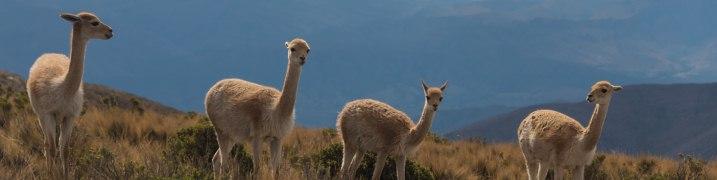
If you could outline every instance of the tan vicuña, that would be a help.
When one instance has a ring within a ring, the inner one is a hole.
[[[271,154],[269,165],[275,179],[277,179],[281,160],[282,139],[292,130],[294,123],[294,107],[301,69],[306,60],[310,49],[308,44],[305,40],[297,38],[285,43],[288,53],[288,65],[282,92],[270,87],[239,79],[225,79],[218,82],[208,91],[205,101],[206,112],[215,128],[219,148],[212,159],[215,179],[223,176],[224,168],[230,168],[230,175],[236,177],[235,172],[237,171],[236,162],[230,154],[233,146],[238,143],[250,142],[252,147],[253,175],[258,173],[262,142],[269,142]]]
[[[595,153],[598,140],[600,136],[607,112],[613,93],[622,89],[622,87],[614,85],[606,81],[599,81],[593,85],[587,97],[587,101],[595,104],[595,108],[587,128],[582,127],[579,122],[568,116],[556,111],[550,110],[538,110],[531,113],[520,124],[517,132],[518,136],[518,143],[523,153],[526,163],[526,168],[530,180],[541,180],[545,178],[549,169],[554,169],[556,179],[562,179],[565,173],[565,168],[572,169],[573,179],[583,179],[585,166],[592,162]]]
[[[429,87],[422,81],[423,90],[426,98],[421,117],[417,125],[404,113],[394,108],[387,104],[374,100],[368,99],[357,100],[347,103],[338,116],[337,121],[337,128],[344,144],[342,165],[339,175],[341,179],[354,179],[354,174],[360,165],[365,153],[369,151],[377,153],[372,179],[379,179],[381,175],[387,156],[393,156],[396,163],[396,173],[399,180],[405,179],[405,170],[406,156],[415,152],[425,136],[429,132],[434,115],[437,110],[439,105],[443,98],[443,92],[448,84],[444,83],[441,87]]]
[[[64,13],[60,16],[72,24],[70,58],[62,54],[48,53],[39,57],[31,67],[27,83],[28,96],[34,111],[39,116],[39,123],[45,136],[45,153],[50,169],[55,169],[55,158],[59,156],[62,166],[63,177],[67,175],[67,166],[65,158],[65,150],[73,129],[75,119],[81,114],[83,102],[83,93],[82,82],[84,59],[87,42],[91,39],[110,39],[112,35],[112,28],[101,22],[98,17],[90,13],[82,12],[78,14],[70,14]],[[59,124],[59,133],[55,130]]]

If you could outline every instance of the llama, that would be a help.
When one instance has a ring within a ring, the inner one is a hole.
[[[232,147],[238,143],[251,142],[253,165],[253,177],[258,173],[262,142],[270,143],[270,170],[276,180],[278,176],[281,159],[282,139],[292,130],[294,123],[294,107],[301,69],[305,63],[310,50],[308,43],[302,39],[297,38],[284,44],[288,50],[288,64],[283,87],[281,92],[273,88],[238,79],[225,79],[218,82],[208,91],[205,101],[206,113],[214,126],[219,147],[212,160],[215,178],[222,177],[222,171],[228,167],[231,177],[236,169],[236,162],[230,154]]]
[[[37,115],[42,130],[45,136],[45,155],[48,161],[48,165],[53,169],[58,153],[62,164],[63,175],[67,175],[67,166],[65,158],[65,150],[74,126],[74,121],[79,115],[82,109],[83,101],[83,89],[82,85],[83,67],[86,45],[90,39],[109,39],[113,36],[112,29],[101,21],[96,15],[86,12],[75,14],[62,13],[60,17],[72,24],[70,58],[62,54],[47,53],[40,56],[31,67],[27,82],[27,87],[29,99],[34,111]],[[55,129],[59,124],[59,132]],[[59,152],[55,150],[59,147]]]
[[[530,180],[541,180],[545,178],[549,169],[554,169],[556,179],[562,179],[565,172],[565,168],[572,168],[573,179],[583,179],[585,166],[589,164],[593,159],[611,98],[613,93],[622,89],[622,87],[614,85],[606,81],[599,81],[593,85],[587,96],[587,101],[595,104],[595,108],[587,128],[582,127],[580,123],[572,118],[556,111],[548,110],[538,110],[531,113],[520,124],[517,132],[519,145],[523,153],[526,163],[526,168]]]
[[[443,92],[447,86],[446,82],[440,87],[430,87],[422,81],[423,89],[426,97],[421,117],[417,125],[404,113],[394,108],[387,104],[374,100],[368,99],[357,100],[347,103],[343,109],[339,114],[337,120],[337,128],[344,144],[342,165],[339,175],[341,179],[353,179],[355,172],[359,167],[364,155],[368,150],[377,153],[372,179],[376,180],[380,178],[387,156],[393,156],[396,161],[396,173],[399,180],[405,179],[405,170],[406,156],[415,152],[425,136],[429,132],[433,117],[439,105],[443,98]]]

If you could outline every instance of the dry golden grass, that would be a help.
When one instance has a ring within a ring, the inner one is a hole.
[[[107,109],[88,108],[78,121],[69,150],[72,176],[82,179],[172,178],[187,177],[189,171],[199,169],[202,178],[211,177],[210,170],[197,167],[186,167],[175,165],[172,159],[181,157],[166,157],[169,139],[175,136],[180,129],[194,126],[201,123],[203,117],[188,114],[162,115],[150,111],[140,112],[113,108]],[[515,144],[487,144],[477,141],[448,141],[432,136],[425,140],[418,151],[410,159],[429,169],[437,179],[526,179],[525,170],[521,153]],[[0,112],[0,121],[0,177],[11,179],[48,179],[50,172],[46,166],[42,150],[42,135],[35,116],[27,107]],[[316,154],[339,141],[335,131],[328,129],[313,129],[297,128],[285,139],[284,158],[281,174],[285,179],[330,179],[328,169],[316,165]],[[676,179],[681,168],[683,172],[695,171],[684,165],[681,160],[647,155],[632,156],[615,153],[604,154],[604,160],[591,171],[589,179]],[[689,161],[702,170],[696,174],[703,174],[696,179],[717,179],[717,163],[713,162],[701,164],[697,161]],[[259,178],[268,180],[266,162],[268,157],[264,155]]]

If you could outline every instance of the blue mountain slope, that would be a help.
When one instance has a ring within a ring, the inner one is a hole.
[[[717,153],[717,146],[714,142],[717,137],[717,110],[717,83],[708,83],[706,84],[633,85],[625,86],[624,90],[615,94],[611,103],[598,146],[602,150],[623,152],[635,154],[645,153],[669,156],[674,156],[680,153],[696,154],[706,158],[714,158]],[[594,106],[584,101],[572,103],[554,103],[534,105],[518,108],[514,111],[479,120],[447,135],[448,137],[459,139],[463,138],[480,137],[495,142],[515,142],[518,124],[531,112],[538,109],[553,109],[564,113],[579,121],[586,127]]]

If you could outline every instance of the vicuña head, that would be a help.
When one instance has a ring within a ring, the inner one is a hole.
[[[113,35],[112,28],[100,21],[100,19],[95,15],[91,13],[87,12],[83,12],[76,14],[62,13],[61,16],[66,21],[73,23],[74,28],[79,31],[80,38],[87,40],[90,39],[101,39],[105,40],[110,39]]]
[[[306,41],[300,38],[296,38],[289,42],[286,42],[285,45],[288,51],[288,58],[291,63],[295,63],[301,65],[305,63],[307,58],[310,51],[310,47]]]
[[[426,99],[427,103],[425,104],[433,107],[432,111],[437,111],[439,105],[443,99],[443,92],[447,86],[447,82],[445,82],[439,87],[431,87],[426,84],[425,81],[421,81]]]
[[[621,90],[623,88],[620,86],[612,85],[610,82],[606,81],[597,81],[592,87],[586,98],[587,101],[592,103],[599,104],[605,104],[610,102],[613,93]]]

